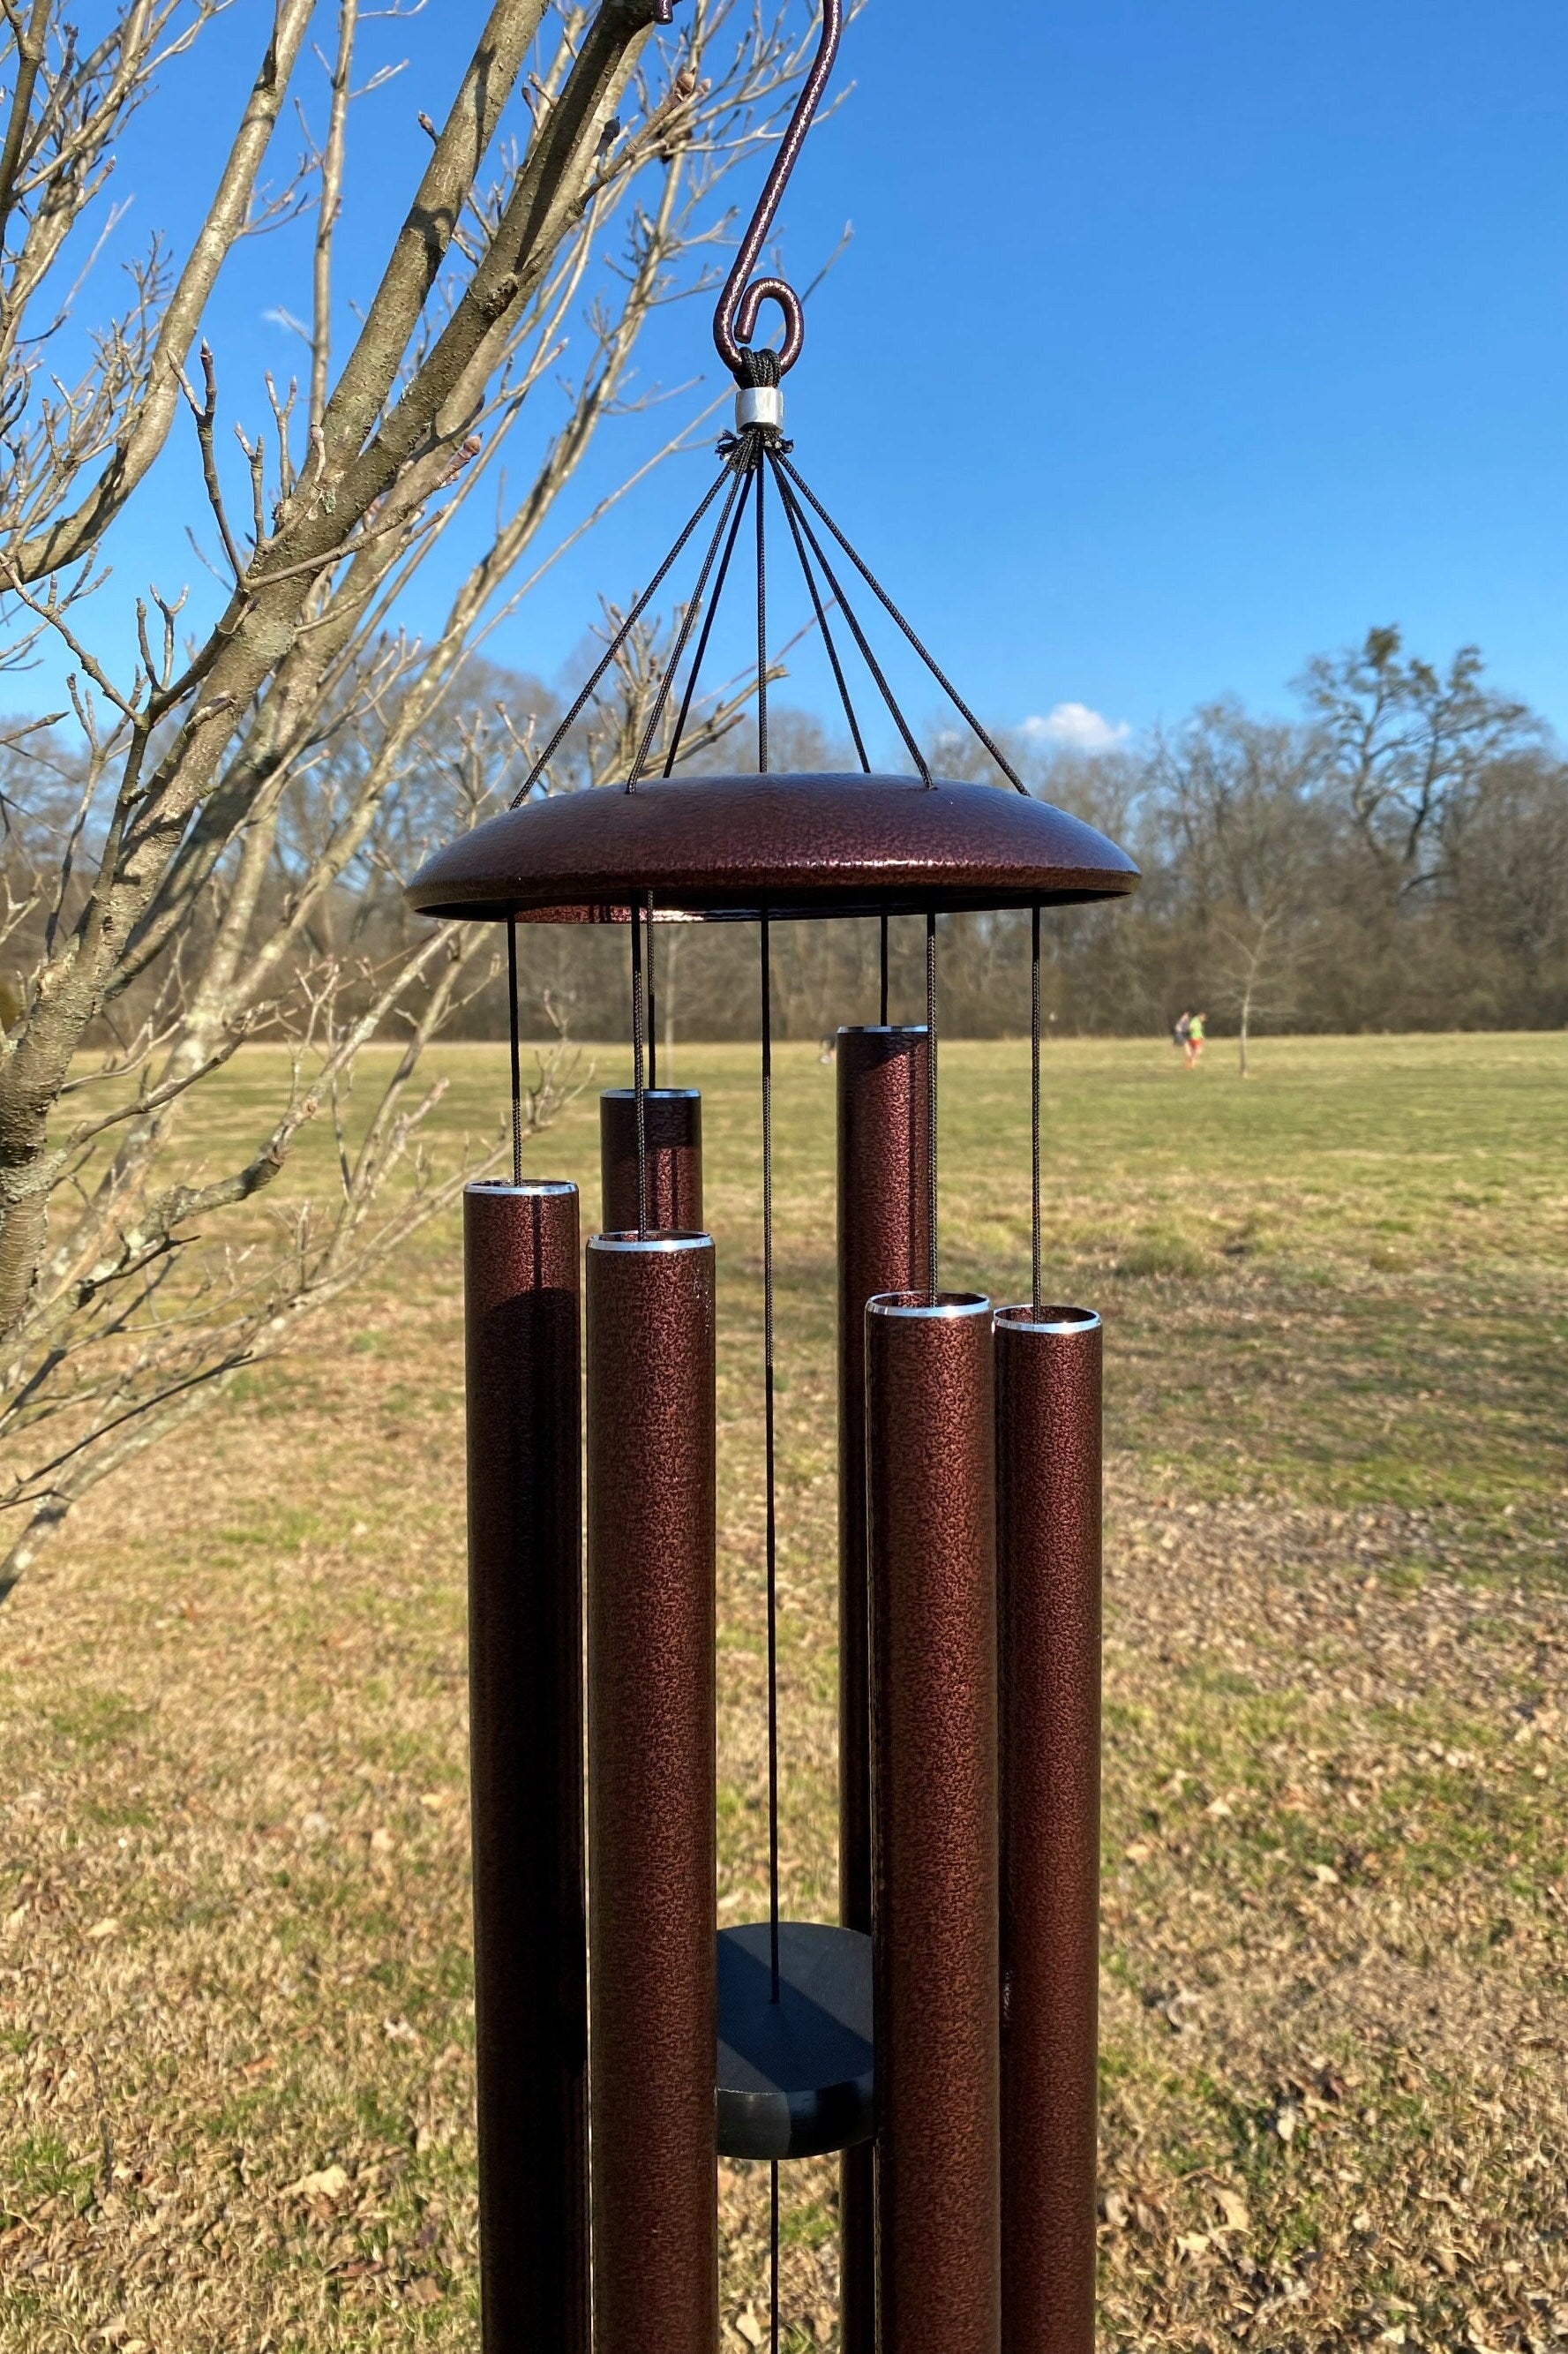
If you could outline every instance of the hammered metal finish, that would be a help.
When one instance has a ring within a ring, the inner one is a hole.
[[[910,1290],[923,1279],[928,1260],[929,1218],[926,1175],[929,1130],[928,1062],[925,1027],[841,1027],[836,1050],[838,1252],[840,1921],[869,1933],[872,1901],[868,1622],[865,1542],[865,1307],[873,1295]],[[874,2151],[864,2145],[846,2151],[841,2172],[841,2340],[843,2354],[873,2354],[874,2340]]]
[[[1049,1307],[1006,1309],[996,1318],[998,1563],[1001,1712],[1003,2354],[1095,2354],[1101,1617],[1101,1326],[1091,1312]]]
[[[997,1715],[992,1315],[988,1300],[947,1294],[933,1306],[915,1293],[869,1304],[866,1336],[868,1502],[873,1696],[874,1912],[877,2100],[877,2343],[883,2354],[999,2354],[1001,2322]]]
[[[704,1224],[701,1095],[696,1089],[644,1089],[648,1231],[701,1232]],[[601,1180],[604,1231],[634,1231],[640,1223],[635,1089],[616,1087],[600,1095]]]
[[[591,2146],[595,2354],[714,2354],[718,2331],[715,2091],[716,1858],[715,1250],[707,1235],[593,1236],[587,1249],[588,1833],[591,1954]]]
[[[624,921],[630,896],[652,894],[660,910],[686,910],[714,919],[754,919],[765,904],[771,917],[1062,904],[1122,896],[1137,888],[1139,871],[1118,847],[1079,820],[1008,788],[899,776],[770,775],[645,780],[633,791],[609,787],[532,800],[493,818],[435,854],[405,888],[409,906],[425,914],[456,918]]]
[[[587,1971],[583,1855],[578,1202],[574,1185],[476,1183],[464,1195],[471,1794],[482,2347],[485,2354],[530,2354],[541,2345],[588,2354],[587,2062]]]

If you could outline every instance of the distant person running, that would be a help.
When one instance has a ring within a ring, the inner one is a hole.
[[[1172,1028],[1171,1042],[1174,1050],[1181,1054],[1185,1054],[1190,1037],[1192,1016],[1184,1011],[1178,1018]]]
[[[1201,1013],[1189,1017],[1185,1047],[1186,1067],[1190,1070],[1196,1067],[1203,1050],[1206,1035],[1206,1016]]]

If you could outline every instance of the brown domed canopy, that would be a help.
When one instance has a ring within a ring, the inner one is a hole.
[[[766,774],[646,780],[633,791],[604,787],[534,801],[490,820],[431,857],[406,887],[409,905],[432,917],[497,920],[618,922],[651,896],[655,912],[707,920],[969,910],[1091,901],[1128,895],[1139,883],[1139,870],[1118,847],[1084,822],[1006,787],[895,776]]]

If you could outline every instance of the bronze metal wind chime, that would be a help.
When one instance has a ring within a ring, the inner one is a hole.
[[[821,44],[718,306],[715,339],[740,389],[716,476],[508,811],[430,858],[408,888],[418,911],[509,926],[514,1113],[518,1103],[516,925],[571,921],[629,926],[634,1085],[602,1097],[602,1224],[581,1248],[577,1187],[524,1178],[515,1140],[511,1182],[473,1184],[465,1200],[472,1781],[482,2323],[485,2354],[715,2354],[719,2330],[715,2159],[722,2154],[772,2162],[772,2345],[779,2346],[779,2165],[842,2150],[842,2347],[854,2354],[1093,2354],[1099,1691],[1100,1323],[1041,1296],[1040,909],[1130,893],[1138,870],[1113,843],[1030,794],[805,481],[782,434],[782,380],[801,353],[803,311],[787,282],[751,274],[833,61],[842,0],[824,0]],[[881,917],[881,1019],[838,1033],[841,1921],[779,1917],[770,939],[779,921]],[[649,1000],[654,930],[670,920],[750,922],[759,932],[770,1903],[765,1922],[716,1931],[715,1243],[704,1229],[700,1096],[657,1086]],[[1033,929],[1033,1296],[1019,1306],[939,1288],[937,1176],[938,918],[985,908],[1029,910]],[[770,506],[800,567],[859,761],[859,774],[779,774],[768,767],[767,546]],[[552,791],[550,767],[627,637],[708,518],[715,517],[630,771],[620,788]],[[678,774],[705,653],[749,514],[757,591],[755,775]],[[1009,780],[1002,786],[934,776],[850,599],[852,578],[910,643]],[[886,926],[896,916],[925,920],[927,1022],[889,1023]],[[914,773],[874,774],[848,681],[856,656],[887,710]],[[784,314],[777,352],[751,342],[764,300]]]

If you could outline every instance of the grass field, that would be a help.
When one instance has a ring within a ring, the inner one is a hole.
[[[1054,1044],[1046,1056],[1049,1288],[1106,1314],[1108,1393],[1101,2327],[1107,2347],[1542,2349],[1568,2343],[1568,1467],[1563,1400],[1568,1320],[1568,1041],[1557,1036],[1266,1043],[1244,1087],[1219,1048],[1191,1079],[1159,1044]],[[460,1257],[450,1221],[288,1362],[262,1369],[154,1464],[94,1498],[3,1612],[5,1766],[0,1927],[0,2349],[248,2354],[476,2345],[465,1805]],[[783,1049],[778,1083],[785,1872],[790,1909],[830,1914],[834,1882],[832,1076],[809,1049]],[[669,1076],[706,1089],[710,1214],[721,1265],[721,1918],[751,1916],[765,1882],[758,1139],[752,1057],[692,1047]],[[944,1279],[1016,1299],[1027,1286],[1027,1082],[1022,1048],[955,1044],[943,1052]],[[833,2345],[833,2169],[786,2171],[786,2343]],[[762,2183],[723,2169],[726,2346],[759,2343]],[[471,1047],[447,1055],[446,1131],[489,1129],[499,1117],[503,1055]],[[216,1160],[276,1076],[262,1048],[239,1058],[196,1145]],[[534,1152],[534,1172],[595,1181],[592,1087]]]

